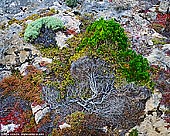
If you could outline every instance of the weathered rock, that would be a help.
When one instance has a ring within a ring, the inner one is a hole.
[[[20,125],[12,123],[13,124],[9,124],[5,125],[1,124],[1,132],[6,133],[12,132],[20,126]]]
[[[7,70],[3,70],[3,67],[2,70],[0,72],[0,81],[4,78],[10,76],[11,75],[11,71]]]
[[[158,117],[156,112],[152,112],[154,113],[151,115],[147,115],[147,116],[144,120],[139,126],[135,127],[139,131],[138,135],[141,136],[145,135],[152,136],[168,136],[170,133],[170,129],[167,129],[165,126],[169,125],[167,123],[166,124],[164,120]]]
[[[43,57],[36,57],[33,62],[32,65],[36,67],[36,68],[40,70],[44,71],[48,68],[46,68],[47,64],[52,63],[52,59],[47,58]]]
[[[65,34],[61,32],[57,32],[56,35],[55,40],[57,41],[57,45],[61,48],[69,46],[68,45],[67,43],[66,45],[66,41],[70,38],[74,36],[72,35],[66,36]]]
[[[53,4],[54,0],[49,0],[51,1],[45,0],[2,0],[0,4],[0,7],[2,7],[4,15],[5,13],[10,14],[14,14],[18,13],[24,9],[20,7],[27,7],[27,10],[32,10],[38,7],[38,6],[42,6],[44,5],[49,6]]]
[[[41,119],[45,116],[48,111],[49,113],[49,108],[46,103],[45,104],[39,105],[34,106],[33,103],[31,106],[33,115],[35,116],[35,121],[37,125]]]
[[[170,1],[168,0],[161,0],[159,7],[159,11],[163,13],[167,13],[166,12],[168,8],[169,6],[170,8]]]
[[[154,95],[153,93],[152,95],[148,101],[146,103],[145,110],[146,114],[148,111],[156,111],[156,110],[160,103],[162,96],[162,95],[159,91],[155,89],[154,91]]]
[[[161,67],[166,68],[164,69],[170,68],[170,56],[168,56],[165,54],[167,53],[162,50],[155,48],[151,54],[147,57],[146,57],[149,61],[151,64],[155,64],[160,66]],[[166,44],[164,45],[163,46],[164,51],[166,49],[170,50],[170,44]]]

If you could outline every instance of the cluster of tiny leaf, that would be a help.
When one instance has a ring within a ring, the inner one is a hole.
[[[24,35],[24,39],[29,42],[31,42],[35,40],[38,36],[40,33],[40,31],[43,25],[48,28],[52,28],[50,29],[55,30],[62,28],[63,28],[63,24],[62,21],[54,17],[48,16],[47,17],[43,17],[38,19],[34,21],[29,24],[28,25],[25,31]]]
[[[63,48],[61,49],[57,47],[54,48],[52,47],[50,48],[41,48],[40,50],[45,57],[52,58],[53,60],[53,62],[47,66],[50,71],[49,76],[53,78],[52,81],[47,81],[46,84],[49,84],[58,88],[59,90],[60,88],[60,94],[61,98],[63,98],[65,93],[65,87],[69,84],[73,82],[72,77],[71,79],[70,68],[71,65],[70,58],[74,53],[74,49],[72,48]],[[53,80],[54,79],[56,80]]]
[[[109,20],[105,20],[102,18],[97,21],[96,21],[89,26],[87,28],[84,37],[81,42],[76,49],[77,53],[78,53],[82,50],[86,49],[88,52],[89,56],[95,56],[101,58],[110,63],[113,65],[114,64],[118,66],[114,69],[121,69],[121,71],[126,78],[128,82],[142,82],[146,83],[148,82],[150,78],[149,71],[149,64],[147,60],[140,55],[139,55],[134,51],[128,48],[131,46],[128,43],[128,39],[125,33],[124,34],[124,29],[120,26],[121,25],[113,20],[113,19]]]
[[[129,136],[138,136],[138,130],[137,129],[133,129],[129,134]]]

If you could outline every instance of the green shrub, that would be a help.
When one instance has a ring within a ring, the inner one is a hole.
[[[134,51],[128,48],[131,46],[128,43],[128,39],[125,33],[124,34],[124,29],[120,26],[121,25],[113,20],[113,19],[109,20],[105,20],[102,18],[93,23],[89,26],[87,28],[84,36],[81,42],[76,49],[77,53],[78,53],[82,50],[86,49],[88,52],[89,56],[95,56],[101,58],[115,66],[114,67],[115,69],[119,69],[119,72],[121,72],[128,82],[143,82],[144,84],[148,82],[150,78],[149,71],[149,64],[147,60],[140,55],[139,55]]]
[[[54,17],[49,16],[47,17],[43,17],[38,19],[34,21],[29,24],[28,25],[25,31],[24,35],[24,39],[27,41],[31,42],[35,39],[37,38],[40,33],[40,31],[43,25],[45,25],[45,27],[50,28],[53,30],[57,30],[58,29],[63,28],[63,24],[62,21]]]
[[[144,81],[148,82],[150,78],[149,72],[148,72],[150,69],[149,65],[148,60],[141,55],[136,54],[136,52],[130,49],[128,49],[128,50],[121,53],[120,54],[121,57],[124,57],[124,62],[123,62],[124,64],[122,70],[123,74],[125,74],[125,76],[128,82],[139,81]]]
[[[129,136],[138,136],[138,130],[136,129],[134,129],[130,132]]]
[[[78,46],[77,50],[81,50],[84,46],[96,47],[100,45],[114,45],[114,47],[117,43],[119,49],[125,50],[129,45],[128,44],[128,39],[124,32],[124,29],[120,26],[121,25],[113,20],[114,19],[109,20],[105,20],[102,18],[92,23],[88,28],[87,26],[86,32],[86,36],[82,41],[80,45]]]

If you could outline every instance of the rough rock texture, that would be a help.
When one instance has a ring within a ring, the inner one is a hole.
[[[54,88],[44,87],[43,91],[44,97],[48,102],[51,106],[51,108],[56,108],[59,113],[65,112],[61,116],[67,115],[67,114],[75,112],[76,110],[80,111],[84,111],[87,113],[94,113],[98,115],[111,121],[113,126],[120,129],[128,129],[134,126],[140,122],[139,117],[142,115],[145,108],[145,104],[146,100],[151,96],[148,89],[144,87],[139,87],[133,84],[128,84],[127,86],[123,87],[121,91],[117,91],[114,87],[114,73],[105,62],[98,59],[92,59],[85,57],[77,60],[78,61],[73,62],[70,70],[72,76],[75,80],[74,85],[68,86],[67,91],[67,95],[64,101],[59,102],[53,101],[59,96],[59,92]],[[52,93],[50,90],[52,89]],[[126,120],[126,122],[123,121]]]
[[[64,23],[68,31],[67,34],[61,31],[56,33],[55,39],[60,47],[67,46],[64,41],[81,31],[80,27],[81,21],[78,19],[85,14],[92,15],[95,20],[103,16],[106,19],[115,18],[124,27],[132,45],[132,49],[146,57],[153,66],[155,64],[169,71],[170,57],[170,51],[168,34],[169,27],[164,28],[164,26],[159,27],[160,32],[153,28],[152,23],[157,19],[157,9],[154,5],[158,5],[158,10],[161,14],[165,14],[170,4],[169,0],[143,0],[94,0],[78,0],[77,6],[73,9],[67,6],[64,0],[0,0],[0,22],[2,29],[0,29],[0,80],[11,74],[11,69],[18,69],[24,75],[25,68],[32,63],[37,68],[47,72],[46,63],[51,63],[53,59],[42,58],[39,52],[30,44],[25,43],[22,38],[18,36],[22,29],[21,24],[13,24],[8,26],[3,24],[11,20],[13,17],[20,20],[25,18],[33,14],[40,14],[51,9],[55,9],[58,13],[53,16],[60,18]],[[72,64],[71,72],[74,79],[76,80],[74,85],[68,87],[68,96],[59,102],[55,100],[59,97],[59,90],[52,86],[43,85],[43,98],[47,103],[50,109],[55,110],[55,114],[51,116],[59,115],[62,117],[61,122],[67,115],[77,111],[83,111],[87,113],[95,113],[112,122],[115,128],[126,130],[134,126],[143,120],[140,116],[144,114],[143,111],[145,111],[146,116],[144,120],[137,128],[140,136],[160,136],[158,135],[167,136],[170,132],[164,127],[168,124],[164,123],[162,112],[166,111],[169,104],[167,99],[166,105],[160,101],[165,95],[168,99],[169,92],[168,88],[169,84],[169,79],[162,78],[156,79],[156,85],[155,89],[159,89],[159,93],[155,92],[148,101],[146,100],[151,95],[145,87],[139,87],[133,84],[127,84],[118,91],[111,85],[114,84],[114,70],[110,76],[101,69],[104,68],[106,72],[110,69],[100,60],[92,60],[88,58],[82,58]],[[2,99],[0,111],[5,116],[8,112],[8,107],[14,106],[14,102],[18,101],[24,108],[26,105],[23,101],[10,96]],[[51,123],[46,123],[37,131],[41,132],[44,131],[50,133],[53,126]],[[165,88],[161,86],[163,80],[166,82],[166,92],[164,92]],[[36,119],[46,114],[41,113]],[[82,64],[83,61],[88,63],[88,65]],[[159,40],[155,44],[155,38]],[[153,115],[147,115],[152,111]],[[87,71],[91,73],[86,75]],[[68,33],[71,29],[72,33]],[[164,30],[167,34],[163,34]],[[163,77],[161,73],[159,77]],[[27,23],[31,21],[28,19]],[[106,78],[108,76],[111,80]],[[160,113],[158,114],[158,109]]]
[[[2,8],[2,12],[4,13],[11,14],[15,14],[23,10],[24,6],[25,7],[30,10],[36,8],[40,5],[44,5],[43,4],[47,6],[53,5],[51,4],[55,1],[53,0],[48,1],[50,0],[2,0],[0,3],[0,7]]]
[[[169,125],[167,123],[166,124],[164,120],[158,117],[156,112],[153,112],[152,115],[147,115],[147,116],[144,120],[140,125],[140,126],[135,127],[139,130],[139,133],[140,131],[139,136],[145,136],[143,135],[152,136],[168,136],[170,133],[170,129],[165,128],[165,126]]]

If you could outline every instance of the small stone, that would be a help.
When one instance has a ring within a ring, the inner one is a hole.
[[[28,74],[25,72],[25,71],[28,65],[29,65],[27,61],[25,64],[24,62],[21,66],[20,68],[19,66],[19,70],[22,76],[23,75],[24,76]]]
[[[61,32],[57,32],[56,35],[55,40],[57,41],[57,45],[61,48],[69,46],[68,45],[67,43],[66,45],[66,41],[70,38],[74,36],[73,35],[67,36],[63,33]]]
[[[38,124],[40,120],[44,117],[47,112],[49,112],[49,108],[46,103],[41,105],[38,105],[34,106],[34,102],[31,106],[33,115],[35,116],[35,120],[36,124]]]
[[[0,71],[0,81],[4,78],[10,76],[11,75],[11,71],[7,71],[3,70],[4,71]]]
[[[70,127],[72,126],[66,123],[61,124],[63,125],[59,125],[59,128],[62,129],[69,127]]]
[[[165,13],[167,12],[168,7],[170,7],[170,1],[168,0],[161,0],[160,4],[159,9],[160,12]]]
[[[22,50],[22,52],[21,50],[19,54],[20,58],[20,62],[23,63],[27,60],[29,56],[29,52],[24,50]]]
[[[13,131],[21,125],[17,125],[12,123],[13,124],[9,124],[5,125],[1,124],[1,132],[5,132],[8,133]]]
[[[33,115],[34,114],[43,108],[42,107],[42,106],[39,105],[33,106],[33,104],[31,105],[32,111]]]
[[[35,117],[35,121],[37,125],[42,118],[43,116],[43,114],[42,110],[38,110],[40,111],[36,112]]]
[[[148,40],[148,45],[151,45],[149,46],[154,45],[152,41],[153,40]]]

